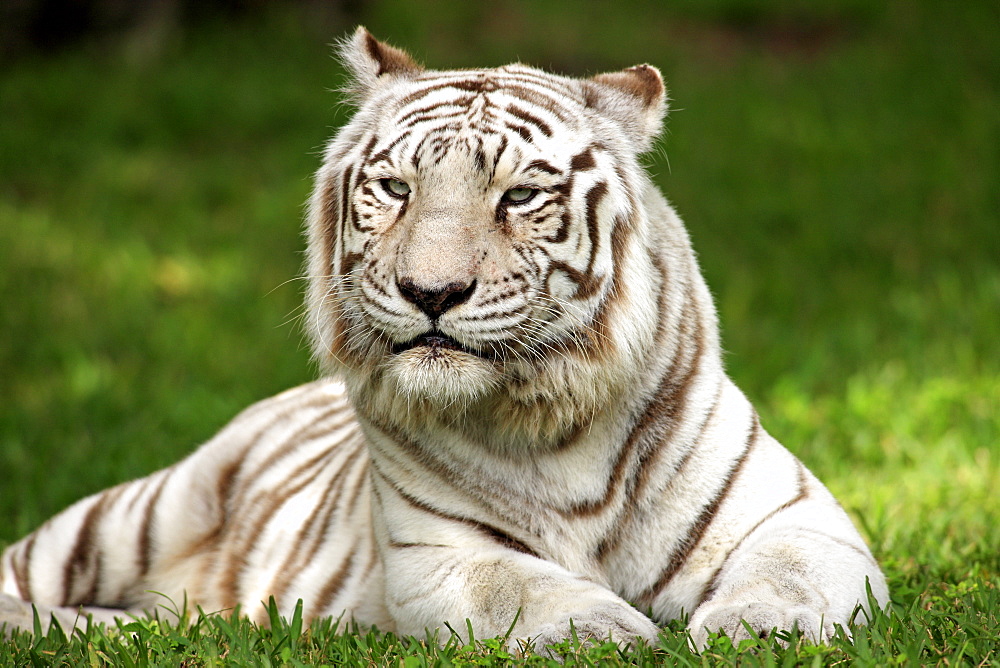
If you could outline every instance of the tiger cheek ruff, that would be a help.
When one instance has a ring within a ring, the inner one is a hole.
[[[695,645],[720,628],[736,639],[747,635],[742,619],[758,632],[797,627],[820,642],[889,598],[884,577],[850,520],[820,482],[761,427],[754,409],[723,371],[714,308],[681,222],[637,161],[658,136],[667,103],[659,71],[647,64],[583,80],[559,76],[518,64],[483,70],[429,71],[360,28],[340,47],[357,113],[330,141],[316,179],[308,217],[309,332],[329,376],[251,406],[201,448],[175,466],[82,500],[2,553],[0,622],[31,628],[30,601],[72,627],[80,605],[100,621],[156,608],[163,595],[210,612],[236,608],[260,623],[268,619],[261,602],[273,596],[286,616],[302,598],[306,618],[340,615],[406,635],[473,625],[480,638],[504,633],[542,647],[571,635],[655,642],[659,625],[686,613]]]

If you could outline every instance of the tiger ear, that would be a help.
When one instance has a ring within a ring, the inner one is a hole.
[[[422,72],[423,68],[406,52],[379,41],[364,26],[359,26],[352,35],[340,44],[338,50],[339,58],[351,77],[351,81],[346,91],[357,99],[364,99],[380,85],[388,80],[403,77],[412,77]]]
[[[667,97],[664,82],[658,69],[648,64],[642,64],[616,72],[599,74],[584,82],[584,97],[587,105],[621,124],[636,144],[639,152],[648,151],[661,130],[663,120],[667,110]]]

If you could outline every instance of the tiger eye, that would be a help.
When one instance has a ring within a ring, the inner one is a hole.
[[[503,196],[503,201],[513,204],[520,204],[528,202],[534,197],[537,192],[535,189],[524,187],[508,189]]]
[[[411,190],[408,184],[398,179],[388,178],[384,178],[380,180],[380,184],[387,193],[396,198],[405,198],[411,191]]]

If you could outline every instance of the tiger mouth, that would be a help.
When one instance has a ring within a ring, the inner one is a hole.
[[[482,356],[479,352],[465,346],[456,340],[437,331],[426,333],[408,341],[395,344],[392,349],[393,354],[399,354],[416,348],[423,347],[429,348],[431,352],[438,352],[444,350],[450,350],[462,352],[477,356]]]

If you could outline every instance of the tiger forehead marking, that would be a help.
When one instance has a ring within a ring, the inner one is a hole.
[[[551,87],[539,85],[545,78],[528,81],[509,67],[488,71],[459,72],[457,80],[446,76],[419,77],[410,85],[417,90],[391,105],[396,109],[384,116],[383,131],[385,147],[375,155],[376,159],[387,156],[394,148],[412,149],[405,140],[417,132],[424,137],[416,150],[409,151],[415,167],[430,156],[422,155],[423,142],[430,142],[433,148],[442,142],[456,144],[467,142],[466,147],[478,151],[486,134],[503,135],[503,141],[497,157],[507,148],[507,136],[516,137],[529,145],[537,139],[553,137],[553,122],[566,124],[569,119],[556,105]],[[481,153],[476,155],[479,169],[487,167],[486,157]],[[472,138],[459,136],[471,129],[480,135]]]
[[[82,500],[3,553],[0,559],[0,625],[27,627],[52,614],[72,628],[82,605],[106,622],[116,613],[155,608],[162,595],[208,611],[237,608],[261,622],[269,618],[261,602],[273,596],[281,613],[341,617],[418,637],[471,625],[481,638],[499,634],[543,648],[570,637],[656,641],[659,625],[686,613],[697,645],[719,627],[738,640],[747,633],[798,627],[816,640],[827,638],[869,604],[866,585],[880,605],[888,599],[884,577],[850,520],[818,480],[763,429],[753,408],[724,372],[714,308],[681,221],[638,163],[659,132],[666,104],[661,75],[648,65],[576,80],[517,65],[488,70],[429,71],[360,28],[343,48],[357,111],[329,144],[315,183],[308,219],[309,327],[317,356],[338,376],[290,390],[247,409],[213,439],[173,467]]]
[[[536,170],[560,177],[570,165],[555,167],[552,161],[560,159],[579,131],[575,124],[569,125],[565,113],[555,113],[537,105],[546,93],[526,88],[522,80],[501,69],[494,72],[469,72],[459,81],[448,81],[420,88],[397,105],[395,114],[386,114],[384,139],[373,147],[373,154],[363,161],[370,168],[386,162],[398,169],[405,166],[424,178],[433,179],[435,175],[422,173],[429,165],[437,166],[454,150],[473,160],[470,165],[451,165],[444,173],[457,173],[477,179],[479,185],[485,186],[499,178],[514,178],[511,172]],[[553,124],[562,124],[559,145],[545,148],[545,140],[553,137]],[[506,160],[507,174],[497,173],[502,160]],[[524,108],[529,105],[535,107],[534,113]],[[545,155],[528,160],[529,155]]]

